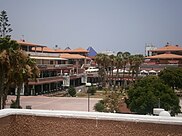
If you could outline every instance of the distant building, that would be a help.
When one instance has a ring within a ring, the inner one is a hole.
[[[22,50],[26,51],[30,56],[30,58],[35,59],[37,65],[40,70],[40,77],[37,78],[37,81],[30,79],[27,85],[25,85],[21,91],[21,95],[36,95],[48,93],[53,92],[55,92],[63,89],[63,87],[74,86],[74,87],[82,85],[82,79],[84,75],[85,70],[83,66],[88,65],[89,66],[91,62],[91,58],[88,57],[88,51],[85,49],[81,48],[71,49],[68,47],[65,49],[58,49],[60,48],[53,49],[46,46],[41,45],[28,42],[27,43],[24,39],[23,41],[18,41],[16,42],[20,44]],[[12,88],[11,89],[11,94],[16,94],[16,89]]]
[[[116,55],[117,53],[113,51],[107,50],[100,53],[102,53],[108,55]]]
[[[88,52],[88,57],[91,57],[92,58],[96,56],[97,54],[97,52],[93,49],[94,48],[90,46],[90,48],[89,46],[87,50]]]
[[[146,57],[146,59],[150,59],[149,63],[150,62],[157,64],[182,64],[182,47],[181,47],[178,45],[170,45],[168,44],[164,46],[164,47],[156,49],[150,50],[151,54],[151,56]]]
[[[152,54],[151,50],[154,50],[158,48],[156,47],[152,44],[146,44],[145,49],[145,56],[151,56]]]

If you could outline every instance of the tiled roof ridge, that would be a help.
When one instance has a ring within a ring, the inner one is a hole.
[[[182,58],[182,55],[178,55],[170,53],[163,53],[165,54],[161,54],[152,56],[145,57],[148,58],[150,59],[151,58]]]
[[[170,51],[181,50],[182,52],[182,47],[179,45],[165,45],[164,47],[158,48],[150,51],[154,51],[152,52],[157,51]]]

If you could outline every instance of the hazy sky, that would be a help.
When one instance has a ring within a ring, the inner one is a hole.
[[[128,51],[132,53],[144,53],[146,43],[152,43],[158,47],[162,47],[168,42],[175,45],[177,44],[182,45],[182,0],[0,0],[0,10],[6,10],[13,30],[12,34],[12,38],[17,40],[21,39],[23,34],[26,41],[45,45],[53,48],[56,45],[63,49],[68,46],[73,49],[79,47],[87,48],[88,46],[92,46],[97,51],[111,50],[116,52],[121,51]]]

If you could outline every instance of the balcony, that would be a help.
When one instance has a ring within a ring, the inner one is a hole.
[[[68,69],[73,67],[73,64],[37,64],[38,68],[43,69],[57,69],[68,68]]]
[[[56,76],[52,77],[48,77],[42,78],[37,78],[37,81],[35,81],[31,79],[29,79],[29,83],[27,84],[32,85],[37,85],[49,83],[58,82],[63,81],[63,76]]]
[[[32,56],[36,56],[49,57],[59,57],[61,55],[59,53],[55,54],[57,53],[48,53],[34,52],[27,52],[27,54],[30,54]]]

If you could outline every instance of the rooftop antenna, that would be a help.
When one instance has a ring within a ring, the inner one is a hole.
[[[158,108],[160,108],[160,98],[158,98]]]
[[[25,42],[24,37],[24,35],[22,35],[22,41]]]
[[[56,50],[58,47],[58,45],[55,45]]]

